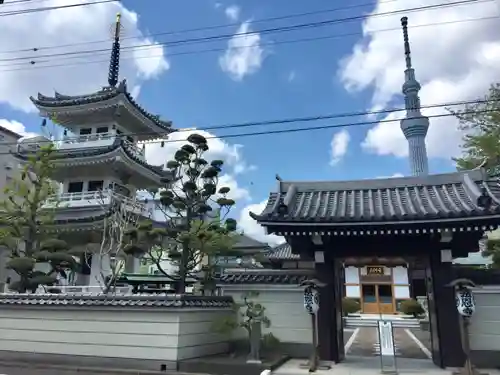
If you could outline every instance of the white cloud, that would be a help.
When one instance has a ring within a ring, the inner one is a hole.
[[[485,19],[477,21],[459,22],[466,20],[488,17],[498,12],[496,2],[479,2],[477,3],[411,13],[409,17],[409,32],[413,63],[417,77],[422,85],[421,96],[423,106],[442,103],[473,99],[484,95],[490,84],[500,79],[500,36],[496,31],[498,27],[498,19]],[[394,28],[400,25],[400,15],[381,17],[369,16],[362,26],[365,38],[354,46],[352,54],[342,62],[339,72],[339,76],[348,90],[355,92],[373,87],[372,108],[383,108],[396,99],[401,103],[400,92],[404,77],[404,53],[401,31],[371,33],[376,30]],[[427,138],[427,147],[429,156],[447,158],[458,154],[462,134],[457,128],[457,121],[454,117],[432,118]],[[408,152],[406,141],[399,127],[399,122],[393,123],[381,123],[370,130],[363,143],[365,150],[384,155],[407,156]],[[443,0],[409,0],[404,3],[380,1],[371,14],[438,4]],[[422,110],[425,115],[435,115],[445,113],[444,108]],[[402,113],[387,115],[387,119],[401,118]],[[427,27],[414,27],[427,24],[434,24]]]
[[[256,214],[260,214],[264,209],[266,205],[267,201],[262,202],[257,204],[253,204],[249,205],[242,209],[238,222],[239,227],[243,232],[246,235],[258,241],[262,242],[267,243],[272,246],[274,246],[285,242],[285,239],[282,237],[274,235],[266,235],[264,228],[261,226],[253,219],[249,216],[249,212],[252,212]]]
[[[28,132],[26,131],[26,127],[21,123],[17,121],[13,120],[0,119],[0,127],[7,129],[20,135],[23,137],[28,137],[26,138],[32,137],[37,135],[36,133]]]
[[[110,30],[117,12],[121,12],[124,32],[124,36],[139,36],[134,39],[123,39],[122,48],[134,45],[153,43],[152,39],[142,37],[138,23],[138,15],[118,2],[114,2],[5,17],[0,24],[0,60],[26,57],[27,59],[0,63],[0,102],[6,103],[17,109],[25,111],[35,111],[29,99],[29,95],[35,95],[39,92],[51,95],[56,90],[61,93],[74,94],[91,93],[107,85],[108,65],[105,61],[109,58],[111,46]],[[162,46],[156,45],[131,51],[123,49],[119,77],[128,79],[131,88],[144,80],[153,78],[169,68]],[[53,6],[82,3],[86,0],[46,0],[43,5],[48,7]],[[30,8],[25,4],[9,4],[8,0],[1,8],[5,11]],[[71,55],[74,51],[103,50],[81,55]],[[67,65],[50,68],[36,69],[45,65],[63,65]],[[110,40],[102,43],[82,44],[106,39]],[[66,47],[44,49],[43,47],[62,46]],[[62,54],[71,54],[58,57],[51,54]],[[1,51],[20,51],[28,51],[7,53]],[[29,60],[35,61],[36,65],[30,65]],[[32,48],[40,48],[36,53]],[[99,63],[90,63],[103,60]]]
[[[337,164],[344,157],[347,152],[350,139],[350,133],[344,129],[334,134],[331,141],[330,160],[330,165],[333,166]]]
[[[289,72],[287,78],[288,82],[291,82],[295,80],[296,76],[296,72],[293,70]]]
[[[251,33],[250,20],[242,23],[233,37],[228,42],[228,46],[225,52],[219,59],[219,64],[222,70],[230,76],[234,81],[240,81],[247,76],[256,73],[261,67],[265,56],[265,52],[261,45],[261,37],[259,33]]]
[[[236,5],[231,5],[225,9],[225,13],[227,17],[231,22],[235,22],[238,21],[241,9]]]
[[[189,135],[195,133],[207,137],[207,142],[210,149],[203,155],[207,161],[220,160],[224,160],[223,173],[219,179],[220,186],[229,186],[231,190],[228,196],[238,202],[250,200],[250,195],[247,189],[239,186],[236,179],[237,175],[254,169],[255,167],[247,164],[242,155],[242,146],[237,144],[233,145],[216,138],[211,138],[214,134],[201,130],[193,130],[174,132],[169,136],[169,140],[165,142],[164,147],[161,147],[161,143],[156,141],[152,143],[146,144],[146,158],[148,162],[153,165],[164,165],[167,161],[172,160],[175,153],[182,145],[188,143],[185,141]]]

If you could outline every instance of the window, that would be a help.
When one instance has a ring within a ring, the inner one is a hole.
[[[104,181],[100,180],[102,181],[89,181],[88,184],[88,191],[98,191],[103,189]]]
[[[92,133],[92,129],[90,128],[81,128],[79,134],[82,135],[88,135]]]
[[[96,129],[96,133],[98,134],[107,133],[109,129],[107,126],[105,127],[99,127]]]
[[[68,183],[68,193],[78,193],[83,191],[83,182],[79,181],[77,182],[72,182]]]

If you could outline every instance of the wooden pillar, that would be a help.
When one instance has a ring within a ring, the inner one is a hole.
[[[458,367],[462,366],[465,359],[461,344],[460,330],[458,313],[456,307],[454,289],[446,285],[456,278],[452,267],[452,263],[445,263],[441,262],[441,257],[440,250],[436,249],[431,252],[429,265],[431,276],[431,285],[428,291],[432,293],[429,297],[429,309],[431,328],[431,333],[433,341],[432,348],[433,359],[435,364],[441,367]]]
[[[341,295],[344,281],[341,273],[336,266],[337,264],[331,255],[326,252],[324,254],[324,263],[315,263],[316,278],[320,281],[327,285],[320,289],[320,308],[318,312],[318,342],[320,359],[326,361],[334,361],[336,364],[344,359],[343,328],[342,324]]]

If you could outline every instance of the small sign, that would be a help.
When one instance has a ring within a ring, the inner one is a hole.
[[[367,275],[384,275],[384,267],[380,266],[367,266]]]
[[[392,322],[390,321],[379,320],[377,328],[378,328],[378,336],[380,348],[381,368],[381,372],[384,374],[397,374],[396,353],[393,330]]]
[[[382,356],[394,356],[395,352],[393,332],[392,322],[388,321],[384,321],[380,320],[378,323],[378,330],[380,342],[380,352]]]

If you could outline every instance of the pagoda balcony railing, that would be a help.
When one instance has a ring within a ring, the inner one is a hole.
[[[127,197],[108,189],[104,190],[94,191],[89,192],[61,193],[47,199],[44,207],[71,208],[101,206],[108,206],[114,201],[118,201],[125,205],[126,210],[145,215],[148,212],[146,204],[134,198]]]
[[[64,137],[60,143],[59,141],[59,149],[68,150],[86,148],[94,148],[110,146],[115,142],[116,137],[124,137],[112,132],[108,132],[104,133],[97,133],[85,135],[69,136]],[[129,151],[133,153],[137,157],[143,161],[145,161],[145,152],[144,148],[140,147],[136,144],[128,140],[124,140]]]

